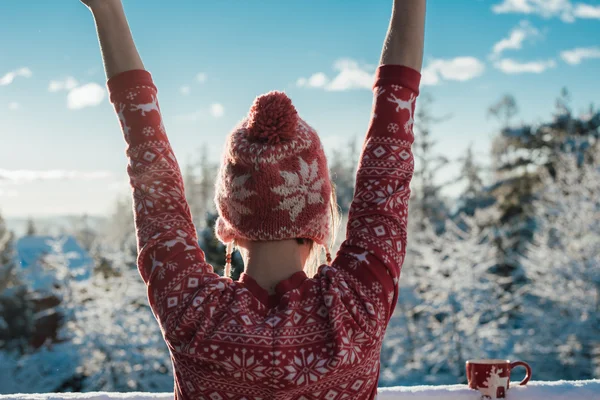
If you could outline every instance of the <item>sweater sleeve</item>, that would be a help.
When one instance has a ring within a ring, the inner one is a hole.
[[[184,299],[201,290],[207,291],[209,286],[216,290],[224,287],[222,280],[205,261],[205,256],[199,247],[197,235],[185,196],[183,182],[179,166],[166,134],[157,98],[157,90],[149,72],[141,70],[133,70],[119,74],[108,81],[111,102],[114,106],[127,144],[126,152],[129,162],[127,169],[132,189],[138,250],[138,268],[142,278],[147,285],[149,302],[164,332],[173,332],[184,309]]]
[[[361,283],[361,287],[369,288],[379,297],[375,303],[381,305],[384,317],[388,322],[398,298],[398,282],[406,251],[408,203],[410,194],[409,185],[413,175],[414,160],[412,152],[415,100],[418,95],[420,75],[417,71],[403,66],[393,65],[379,66],[376,74],[372,115],[367,135],[363,146],[358,169],[354,196],[349,215],[346,237],[332,265],[352,275]]]

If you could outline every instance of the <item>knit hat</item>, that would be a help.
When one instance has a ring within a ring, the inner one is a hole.
[[[331,225],[329,217],[331,186],[325,153],[316,131],[300,118],[290,99],[285,93],[273,91],[256,98],[248,114],[228,136],[216,185],[215,201],[219,215],[216,225],[216,233],[219,240],[227,244],[238,238],[256,241],[267,241],[300,238],[310,239],[324,246],[330,234]]]

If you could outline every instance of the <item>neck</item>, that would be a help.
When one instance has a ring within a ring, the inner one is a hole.
[[[242,252],[245,266],[245,273],[251,277],[263,288],[273,295],[276,285],[296,273],[302,271],[306,260],[306,256],[302,252],[301,246],[294,240],[277,241],[247,242]]]

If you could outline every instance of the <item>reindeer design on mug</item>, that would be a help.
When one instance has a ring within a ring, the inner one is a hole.
[[[509,377],[501,377],[500,375],[503,371],[501,368],[500,370],[493,368],[490,373],[485,382],[486,386],[484,387],[479,387],[479,390],[482,394],[482,398],[488,398],[493,400],[497,399],[501,399],[505,397],[505,392],[508,385]]]
[[[409,118],[405,124],[404,129],[406,133],[410,133],[410,129],[414,123],[413,114],[413,106],[416,98],[414,94],[411,94],[409,100],[403,100],[396,97],[394,93],[391,93],[389,98],[388,96],[388,101],[392,102],[396,104],[396,112],[399,112],[401,110],[409,110]]]
[[[152,94],[152,102],[150,103],[141,104],[137,105],[133,104],[130,110],[131,111],[141,111],[141,115],[144,116],[148,113],[152,111],[156,111],[160,113],[160,112],[156,97]]]

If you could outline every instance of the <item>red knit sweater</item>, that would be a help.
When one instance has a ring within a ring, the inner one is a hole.
[[[170,351],[175,375],[175,398],[180,399],[373,399],[377,391],[380,351],[385,330],[397,300],[400,270],[405,255],[409,186],[413,173],[413,115],[420,77],[419,73],[409,68],[389,65],[378,68],[374,90],[374,107],[358,170],[355,195],[350,212],[346,238],[331,266],[322,265],[312,279],[300,271],[278,284],[272,296],[246,274],[238,282],[217,275],[199,247],[196,233],[185,197],[181,173],[165,132],[157,100],[157,90],[148,72],[139,70],[125,72],[109,80],[108,85],[127,143],[128,171],[132,184],[139,252],[138,265],[140,273],[148,288],[149,301]]]

